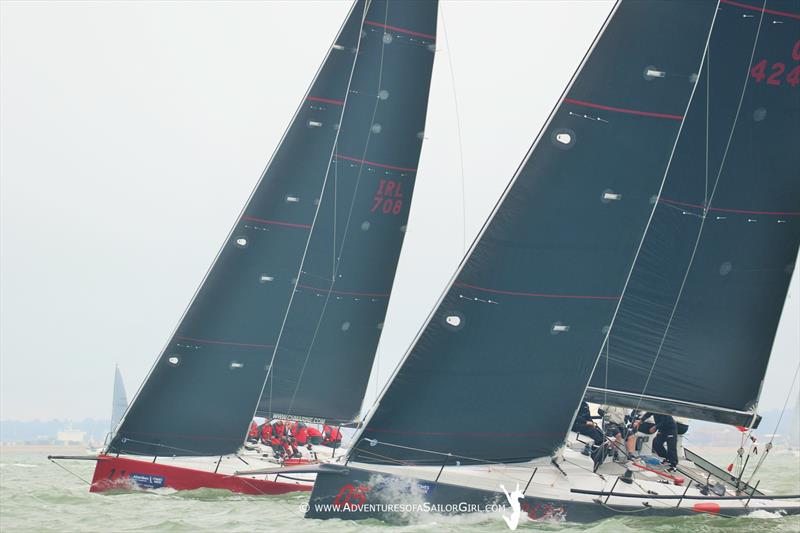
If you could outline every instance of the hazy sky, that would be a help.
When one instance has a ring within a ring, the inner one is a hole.
[[[0,419],[109,417],[114,364],[119,362],[130,395],[136,390],[162,348],[261,173],[349,8],[349,1],[292,2],[2,3],[0,135]],[[600,0],[577,2],[444,2],[445,38],[441,18],[428,124],[409,227],[370,392],[371,397],[400,358],[454,270],[466,240],[471,240],[527,149],[612,5]],[[800,353],[800,294],[796,269],[761,400],[764,409],[781,408]],[[464,233],[454,94],[458,97],[465,170],[466,237]]]

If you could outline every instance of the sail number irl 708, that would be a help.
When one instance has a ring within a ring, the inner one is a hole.
[[[780,86],[784,80],[792,87],[797,87],[800,83],[800,64],[796,63],[800,61],[800,39],[792,47],[791,57],[795,64],[787,66],[785,62],[777,62],[770,64],[765,58],[754,65],[750,72],[751,76],[759,83],[765,80],[768,85]],[[787,68],[792,68],[786,75]]]
[[[401,189],[402,184],[396,181],[387,179],[381,179],[373,200],[373,204],[371,212],[381,212],[385,214],[392,214],[396,215],[401,212],[403,203],[403,197]]]

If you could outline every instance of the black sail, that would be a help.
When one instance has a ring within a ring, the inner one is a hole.
[[[550,455],[563,441],[595,365],[654,206],[650,199],[660,191],[693,89],[716,10],[716,1],[641,2],[624,0],[618,4],[489,221],[374,410],[352,455],[355,460],[382,463],[442,463],[431,451],[456,454],[462,463],[473,461],[513,462]]]
[[[755,422],[754,412],[800,244],[800,1],[721,2],[694,102],[686,118],[673,163],[616,318],[586,395],[590,400],[684,415],[689,417],[747,426]]]
[[[421,145],[433,57],[437,2],[418,1],[358,0],[354,5],[275,154],[165,350],[160,355],[126,415],[108,451],[144,455],[222,455],[239,449],[271,368],[285,398],[290,397],[309,414],[323,418],[350,418],[360,409],[403,238]],[[291,401],[277,404],[292,413]],[[317,338],[314,351],[305,342]],[[330,295],[326,308],[319,306]]]
[[[430,83],[437,14],[437,1],[401,2],[372,2],[364,23],[359,59],[333,161],[315,225],[326,229],[312,233],[298,282],[257,412],[265,416],[324,419],[330,423],[344,423],[357,420],[379,340],[404,235],[420,153]]]

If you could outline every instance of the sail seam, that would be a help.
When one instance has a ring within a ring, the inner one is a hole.
[[[770,211],[750,210],[729,208],[713,207],[709,205],[704,205],[696,204],[674,200],[662,197],[660,197],[658,201],[670,204],[685,207],[707,210],[711,212],[722,212],[740,214],[771,215],[788,216],[800,216],[800,212],[796,211]]]
[[[586,107],[593,108],[627,114],[657,118],[659,118],[682,121],[684,116],[679,115],[655,112],[644,111],[626,108],[622,108],[600,104],[569,98],[565,98],[563,102]]]
[[[435,41],[436,36],[415,31],[395,26],[388,25],[384,23],[380,23],[372,21],[366,20],[365,19],[364,24],[367,25],[377,27],[384,29],[390,30],[409,35],[423,38],[428,39]]]
[[[452,285],[456,287],[471,289],[497,294],[526,297],[552,298],[561,299],[579,299],[602,300],[618,300],[620,296],[586,295],[560,294],[537,293],[502,290],[488,288],[457,282]]]

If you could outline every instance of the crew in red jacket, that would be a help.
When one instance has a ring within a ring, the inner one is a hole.
[[[300,446],[306,446],[308,443],[308,428],[304,422],[296,421],[290,426],[291,432],[296,444]]]
[[[338,428],[333,428],[327,425],[323,425],[323,445],[332,448],[338,448],[341,444],[342,436]]]
[[[250,425],[247,438],[247,442],[258,443],[259,437],[259,429],[257,423],[253,420]]]
[[[322,432],[312,426],[308,426],[306,429],[307,435],[307,442],[311,445],[318,445],[323,443],[324,437]]]

